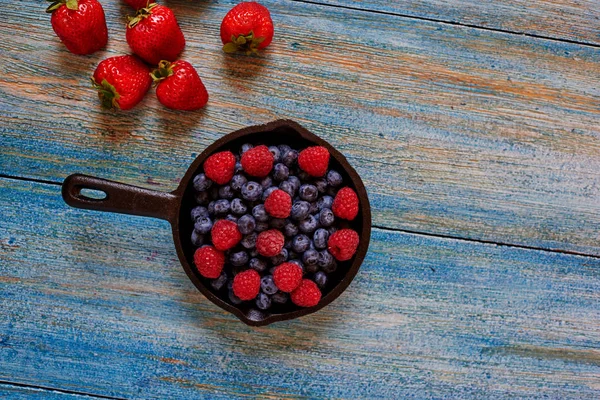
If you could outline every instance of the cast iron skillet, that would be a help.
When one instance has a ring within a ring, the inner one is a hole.
[[[170,222],[177,254],[187,275],[204,296],[221,308],[234,314],[243,322],[252,326],[259,326],[299,317],[317,311],[337,298],[348,286],[356,274],[367,252],[370,238],[371,222],[370,207],[366,191],[361,179],[342,154],[336,150],[328,143],[291,120],[279,120],[263,125],[248,127],[229,134],[218,140],[203,151],[188,168],[177,189],[170,193],[155,191],[89,176],[78,174],[73,174],[66,178],[62,186],[62,195],[65,202],[71,206],[79,208],[160,218]],[[338,269],[329,276],[329,280],[338,284],[325,290],[319,305],[308,308],[299,308],[292,305],[283,310],[268,312],[253,307],[253,302],[246,302],[236,306],[228,302],[227,295],[211,289],[208,281],[199,274],[193,263],[193,256],[195,249],[190,240],[193,226],[190,216],[191,209],[196,206],[192,181],[194,176],[201,172],[203,163],[207,157],[215,152],[229,149],[235,153],[243,143],[262,144],[287,144],[293,148],[299,149],[312,145],[325,146],[331,154],[330,166],[334,167],[342,174],[345,184],[353,187],[357,192],[360,203],[360,211],[356,219],[349,224],[360,235],[360,244],[356,254],[351,260],[339,264]],[[81,194],[81,189],[90,189],[102,191],[107,195],[104,199],[94,199]]]

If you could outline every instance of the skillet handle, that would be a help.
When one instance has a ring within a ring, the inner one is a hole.
[[[81,174],[73,174],[66,178],[62,186],[62,197],[67,204],[77,208],[144,216],[167,220],[173,224],[176,219],[176,214],[181,198],[173,193],[156,191]],[[106,196],[101,199],[89,197],[81,193],[84,188],[103,192]]]

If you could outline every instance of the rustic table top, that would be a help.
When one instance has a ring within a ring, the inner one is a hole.
[[[196,66],[211,95],[209,106],[197,113],[167,111],[152,93],[131,112],[102,111],[88,80],[99,60],[128,52],[123,21],[130,10],[118,0],[103,0],[110,34],[108,48],[88,57],[71,55],[54,35],[41,1],[25,0],[3,4],[0,35],[0,397],[17,398],[347,398],[600,398],[600,9],[598,1],[477,1],[473,0],[396,2],[373,0],[260,1],[270,8],[277,32],[273,44],[259,57],[224,55],[218,34],[221,19],[235,1],[164,0],[175,12],[188,42],[183,57]],[[172,191],[194,157],[216,139],[234,130],[280,118],[294,119],[338,148],[363,177],[374,212],[371,246],[361,270],[347,291],[326,309],[300,319],[258,328],[248,327],[204,298],[187,278],[178,261],[166,221],[68,208],[60,197],[60,184],[68,174],[80,172],[158,190]]]

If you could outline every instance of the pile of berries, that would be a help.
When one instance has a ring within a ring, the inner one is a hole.
[[[330,155],[326,147],[314,146],[298,151],[286,145],[274,146],[243,144],[237,156],[229,150],[213,154],[204,161],[203,172],[194,177],[193,184],[197,206],[190,211],[194,227],[190,240],[195,247],[194,262],[200,274],[210,281],[209,285],[217,292],[225,294],[234,306],[250,301],[260,310],[292,303],[300,307],[312,307],[319,303],[323,291],[334,286],[338,282],[330,282],[331,274],[354,256],[359,243],[359,234],[348,226],[359,213],[359,200],[355,191],[344,184],[344,179],[338,171],[329,168]]]

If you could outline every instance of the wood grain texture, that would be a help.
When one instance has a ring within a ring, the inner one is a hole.
[[[277,27],[276,41],[261,58],[223,55],[217,34],[220,20],[233,3],[170,1],[189,42],[184,57],[197,66],[212,96],[207,109],[198,113],[179,113],[163,109],[152,94],[133,112],[112,113],[101,110],[87,79],[101,58],[127,52],[122,21],[127,9],[115,1],[105,1],[111,35],[108,50],[89,57],[69,55],[50,30],[47,18],[29,11],[41,6],[33,1],[6,4],[0,27],[1,117],[0,173],[57,181],[74,172],[81,172],[162,190],[172,190],[195,155],[218,137],[241,127],[280,118],[293,118],[332,143],[347,156],[363,178],[372,199],[375,226],[600,255],[600,86],[600,50],[595,48],[311,4],[267,1]],[[12,33],[27,30],[28,38]]]
[[[531,1],[513,0],[492,1],[460,0],[431,0],[409,1],[361,0],[307,0],[311,3],[334,5],[420,18],[511,32],[572,41],[596,45],[600,45],[600,10],[597,0],[567,0],[553,1],[535,0]]]
[[[264,398],[532,398],[595,399],[600,395],[600,307],[600,259],[374,230],[370,252],[354,282],[337,301],[314,315],[261,328],[250,328],[203,298],[188,280],[177,261],[168,225],[162,221],[72,209],[63,204],[56,186],[0,179],[0,209],[3,213],[0,240],[0,379],[109,396],[132,398],[236,398],[255,395]]]
[[[38,399],[43,400],[87,400],[98,399],[98,397],[93,396],[76,394],[60,392],[61,391],[24,387],[6,384],[0,384],[0,398],[7,400],[12,400],[23,399],[34,400]]]

